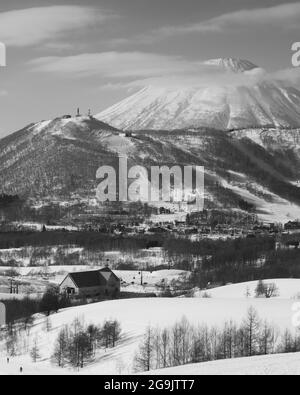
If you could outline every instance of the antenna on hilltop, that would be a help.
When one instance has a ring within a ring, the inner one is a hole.
[[[80,108],[77,108],[77,113],[76,117],[80,117],[81,116],[80,112]]]

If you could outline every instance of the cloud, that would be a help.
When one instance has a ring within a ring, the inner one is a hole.
[[[268,78],[272,80],[280,81],[282,83],[286,84],[286,85],[295,87],[299,89],[300,87],[300,67],[295,67],[297,68],[293,68],[281,70],[274,72],[268,75]]]
[[[269,73],[260,68],[254,68],[243,73],[235,73],[230,71],[231,69],[220,67],[218,60],[214,61],[190,60],[183,57],[142,52],[113,52],[89,53],[72,56],[62,56],[42,57],[28,62],[31,72],[50,73],[67,78],[92,78],[103,89],[135,89],[150,85],[170,89],[178,89],[207,87],[242,86],[252,86],[264,80],[268,80],[284,82],[289,86],[300,86],[300,68],[279,71],[274,73]],[[250,62],[240,61],[241,66]]]
[[[62,34],[75,31],[82,28],[103,22],[113,15],[90,7],[80,6],[47,6],[15,10],[0,13],[0,37],[2,42],[9,46],[17,46],[17,47],[37,45],[49,40],[50,41],[61,38]]]
[[[262,78],[265,72],[260,68],[243,73],[235,73],[229,72],[219,67],[215,67],[200,60],[190,60],[177,56],[169,56],[160,54],[139,52],[105,52],[101,53],[85,54],[63,57],[58,56],[38,58],[28,63],[32,71],[36,72],[51,73],[71,78],[78,78],[89,77],[94,79],[106,89],[135,88],[149,85],[162,86],[168,88],[186,88],[190,87],[251,84]]]
[[[170,26],[164,27],[153,32],[148,35],[144,35],[139,37],[138,41],[141,42],[147,43],[163,37],[170,37],[176,35],[201,32],[199,33],[205,33],[209,32],[220,33],[227,30],[251,28],[266,27],[274,26],[283,29],[294,29],[299,28],[300,20],[300,3],[287,3],[271,7],[239,10],[235,12],[223,14],[223,15],[207,20],[192,24],[179,26]]]
[[[58,73],[62,73],[77,76],[93,76],[97,75],[105,78],[116,79],[134,79],[142,77],[151,77],[173,73],[192,72],[201,63],[187,61],[180,57],[168,56],[157,54],[138,52],[104,52],[102,53],[90,53],[73,56],[61,57],[57,56],[53,57],[43,57],[34,60],[28,63],[33,69],[33,71]]]

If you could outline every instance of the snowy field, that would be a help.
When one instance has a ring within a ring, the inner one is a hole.
[[[180,283],[184,282],[190,275],[189,271],[173,270],[145,271],[142,272],[137,270],[134,271],[114,270],[114,272],[121,280],[121,291],[140,293],[153,293],[158,294],[166,289],[166,287],[171,286],[173,281]],[[13,269],[22,276],[17,279],[20,281],[30,282],[32,288],[37,288],[39,293],[43,284],[45,290],[47,285],[47,281],[57,285],[61,284],[68,273],[86,271],[99,270],[100,266],[83,266],[50,266],[46,268],[44,267],[25,267]],[[0,300],[9,299],[12,297],[11,296],[0,292]],[[10,270],[7,266],[0,269],[0,274]],[[24,293],[18,297],[21,298],[26,294]]]
[[[294,313],[292,309],[294,301],[283,299],[212,299],[190,298],[147,298],[145,299],[117,300],[67,309],[51,316],[51,329],[48,333],[45,328],[45,318],[41,317],[37,319],[30,335],[29,350],[32,346],[33,342],[37,338],[41,356],[41,361],[34,366],[28,355],[28,349],[23,351],[25,355],[14,359],[11,365],[7,367],[5,359],[0,359],[0,372],[11,374],[16,374],[16,366],[20,365],[24,367],[24,373],[36,372],[36,374],[55,374],[57,369],[51,365],[50,359],[53,352],[54,346],[59,330],[67,324],[71,324],[76,318],[84,319],[84,323],[100,325],[107,319],[117,319],[121,324],[123,332],[122,339],[115,349],[100,352],[93,363],[83,369],[78,373],[85,374],[129,374],[133,372],[132,363],[142,337],[148,325],[156,327],[168,327],[185,317],[194,325],[222,326],[227,321],[232,320],[239,323],[243,320],[249,307],[253,306],[258,312],[260,317],[267,320],[283,332],[286,329],[294,330],[292,321]],[[5,357],[5,345],[2,344],[2,356]],[[75,373],[65,369],[65,373]]]
[[[294,354],[283,354],[263,356],[254,357],[210,362],[183,366],[179,367],[164,369],[150,372],[151,375],[232,375],[300,375],[300,353],[296,353]]]
[[[187,278],[190,276],[190,272],[178,270],[162,270],[150,272],[148,271],[126,271],[114,270],[114,272],[121,280],[121,291],[140,293],[155,293],[163,291],[167,286],[171,285],[173,281],[183,282]],[[50,280],[58,284],[60,284],[68,273],[89,270],[97,270],[99,267],[90,268],[92,267],[67,267],[63,268],[59,267],[51,267],[50,270],[56,276]],[[56,269],[61,272],[57,274]]]
[[[243,298],[255,298],[255,290],[259,281],[252,281],[254,282],[249,282],[234,284],[207,290],[208,291],[202,291],[196,290],[194,294],[195,297],[202,297],[206,293],[213,298],[232,298],[236,299]],[[264,284],[274,283],[278,288],[278,296],[275,298],[284,299],[300,299],[300,279],[272,279],[268,280],[264,280]]]

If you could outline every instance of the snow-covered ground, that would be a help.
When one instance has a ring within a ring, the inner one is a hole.
[[[190,277],[190,272],[178,270],[163,270],[151,272],[147,271],[142,272],[138,271],[120,271],[116,270],[115,272],[117,276],[121,279],[122,283],[122,290],[129,292],[134,292],[141,293],[163,291],[167,286],[171,286],[173,281],[184,282],[184,280]],[[143,282],[144,286],[141,286],[141,282]]]
[[[212,289],[206,291],[202,291],[196,290],[194,294],[195,297],[202,297],[205,293],[214,298],[225,299],[229,298],[230,299],[255,298],[255,290],[259,281],[254,281],[252,282],[248,282],[229,285]],[[278,291],[276,298],[283,299],[300,299],[300,279],[271,279],[269,280],[264,280],[264,284],[269,284],[273,283],[277,285]]]
[[[240,196],[246,201],[256,206],[257,210],[259,210],[259,217],[262,221],[272,223],[285,223],[291,220],[300,218],[300,206],[292,203],[269,191],[258,184],[254,183],[249,184],[250,187],[258,193],[261,193],[272,198],[272,201],[267,201],[263,198],[246,189],[245,184],[241,183],[230,183],[226,180],[220,178],[219,181],[223,187],[231,190],[235,193]]]
[[[147,271],[137,271],[114,270],[114,272],[121,280],[121,287],[122,291],[140,293],[157,293],[163,291],[166,287],[171,286],[173,281],[179,282],[183,283],[190,275],[190,272],[171,269],[172,270]],[[28,267],[14,268],[15,271],[20,274],[19,281],[31,282],[32,288],[37,284],[40,290],[41,281],[45,288],[47,280],[54,284],[60,284],[64,279],[68,273],[98,270],[100,266],[86,266],[80,265],[78,266],[60,266],[38,267]],[[11,295],[0,293],[0,300],[8,299],[12,298]],[[12,268],[6,267],[2,267],[0,270],[0,274],[10,270]],[[18,297],[21,298],[26,295],[20,296]]]
[[[300,353],[296,353],[294,354],[283,354],[263,356],[217,361],[205,363],[195,364],[178,367],[152,371],[148,374],[155,375],[235,375],[300,375]]]
[[[226,321],[231,320],[240,323],[245,316],[248,308],[252,305],[258,312],[260,317],[267,320],[283,332],[286,328],[293,330],[293,301],[284,299],[212,299],[190,298],[147,298],[145,299],[117,300],[67,309],[51,316],[51,329],[48,333],[45,328],[45,318],[41,317],[37,319],[35,324],[31,331],[29,349],[32,347],[32,342],[37,338],[40,350],[41,360],[34,366],[27,352],[24,348],[24,356],[16,358],[11,366],[7,366],[5,358],[0,360],[0,372],[11,374],[16,374],[16,366],[23,366],[27,373],[34,371],[38,374],[55,374],[57,370],[50,364],[50,359],[59,330],[66,324],[70,324],[77,318],[84,319],[85,323],[100,325],[107,319],[116,319],[121,322],[123,333],[122,339],[115,349],[101,352],[93,363],[83,369],[80,374],[104,374],[132,373],[132,362],[143,334],[148,326],[170,327],[184,316],[195,325],[206,324],[210,326],[222,326]],[[2,356],[5,357],[5,345],[2,344]]]
[[[150,271],[137,271],[114,270],[114,272],[121,280],[121,290],[123,291],[141,293],[157,293],[157,291],[161,291],[166,287],[172,283],[172,281],[183,281],[190,276],[190,272],[178,270],[162,270],[150,272]],[[99,267],[59,267],[49,267],[49,272],[56,275],[50,280],[58,284],[62,282],[66,275],[71,272],[95,270],[99,269]]]

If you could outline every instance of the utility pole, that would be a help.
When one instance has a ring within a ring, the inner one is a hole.
[[[10,281],[10,294],[19,294],[19,284],[13,279],[8,280]]]

